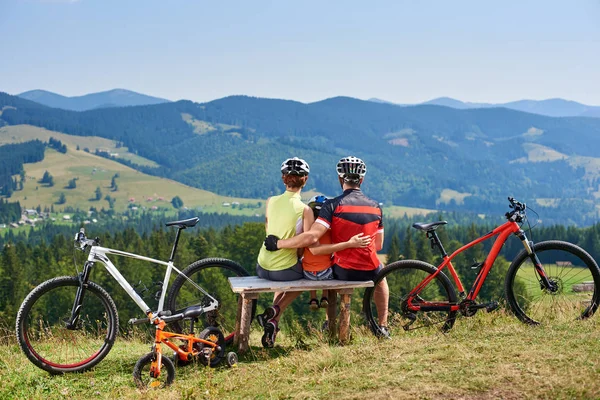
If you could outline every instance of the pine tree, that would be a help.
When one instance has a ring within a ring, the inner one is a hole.
[[[404,241],[403,245],[403,251],[404,259],[413,260],[417,258],[417,252],[415,244],[412,235],[413,232],[410,226],[407,227]]]
[[[102,192],[100,188],[101,187],[97,187],[95,191],[95,200],[98,201],[102,199]]]
[[[400,246],[399,239],[397,235],[393,235],[395,236],[392,236],[391,242],[386,258],[386,265],[388,265],[400,259]]]
[[[179,196],[175,196],[171,201],[171,203],[173,206],[173,207],[178,209],[184,206],[182,205],[184,204],[182,200]]]
[[[418,235],[416,243],[417,253],[417,258],[422,261],[429,263],[433,263],[435,258],[431,248],[431,245],[429,240],[424,233]]]
[[[9,243],[5,245],[1,255],[0,262],[2,265],[2,274],[0,277],[0,304],[4,305],[4,316],[14,321],[19,304],[25,296],[24,289],[28,287],[24,279],[24,272],[14,244]]]

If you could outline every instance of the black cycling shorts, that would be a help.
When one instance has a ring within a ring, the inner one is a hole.
[[[289,268],[282,270],[274,271],[270,271],[265,269],[258,264],[257,263],[256,270],[257,274],[260,278],[269,280],[274,281],[289,281],[298,280],[304,278],[303,272],[302,265],[299,260],[296,264]]]
[[[361,281],[374,280],[378,272],[383,268],[381,264],[375,269],[371,270],[359,270],[347,269],[343,268],[336,264],[333,265],[334,278],[338,280],[357,281]]]

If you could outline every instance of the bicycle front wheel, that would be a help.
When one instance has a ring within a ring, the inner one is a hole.
[[[363,309],[372,331],[378,337],[386,334],[380,327],[386,326],[390,335],[395,335],[405,331],[430,326],[436,326],[445,331],[451,329],[455,321],[456,311],[443,310],[429,311],[410,311],[407,307],[407,299],[410,292],[421,282],[438,269],[424,262],[413,260],[402,260],[390,264],[383,268],[374,280],[375,287],[366,289],[363,301]],[[451,304],[457,304],[457,295],[451,283],[446,275],[440,272],[433,281],[426,286],[413,301],[414,305],[424,302]],[[376,298],[377,285],[386,280],[389,290],[389,299],[387,308],[379,304],[379,310]],[[385,314],[387,310],[387,319]]]
[[[535,325],[542,324],[553,324],[588,318],[594,314],[598,307],[600,288],[600,270],[597,264],[589,254],[579,247],[571,243],[559,241],[547,241],[535,244],[532,248],[538,257],[550,282],[554,285],[554,289],[548,289],[544,287],[531,259],[525,250],[521,251],[514,259],[507,274],[505,282],[505,289],[507,301],[515,315],[524,323]]]
[[[148,353],[138,360],[134,367],[133,375],[134,381],[140,390],[144,390],[164,388],[172,384],[175,377],[175,368],[172,360],[163,355],[161,358],[161,364],[160,371],[155,371],[152,364],[154,363],[154,368],[158,369],[156,363],[157,357],[156,353]]]
[[[175,279],[168,294],[167,307],[173,314],[188,307],[198,305],[208,305],[211,301],[199,288],[203,289],[220,303],[217,310],[206,313],[203,317],[203,327],[209,327],[214,326],[219,328],[224,336],[225,344],[230,344],[234,337],[239,295],[233,293],[228,281],[229,277],[249,276],[248,272],[239,264],[231,260],[220,258],[207,258],[195,262],[189,266]],[[170,324],[173,330],[180,333],[185,331],[184,320]],[[252,318],[256,309],[256,299],[252,306]]]
[[[80,372],[90,369],[102,360],[109,352],[115,340],[118,330],[118,317],[115,304],[106,291],[93,282],[89,282],[85,291],[78,321],[75,327],[69,329],[66,325],[70,317],[77,291],[80,285],[78,277],[57,277],[40,284],[26,297],[19,310],[16,322],[17,339],[21,348],[30,361],[40,368],[53,374],[61,374],[67,372]]]

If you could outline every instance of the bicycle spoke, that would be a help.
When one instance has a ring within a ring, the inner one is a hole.
[[[600,282],[600,272],[595,262],[578,247],[564,242],[551,241],[535,244],[535,252],[545,269],[547,278],[551,284],[551,288],[546,288],[539,284],[535,284],[531,279],[532,273],[535,269],[527,257],[513,267],[512,272],[512,278],[507,279],[506,291],[509,303],[514,312],[522,321],[533,324],[544,323],[558,323],[567,322],[590,316],[597,308],[598,283]],[[593,282],[591,289],[583,282]],[[576,290],[575,285],[580,286]]]

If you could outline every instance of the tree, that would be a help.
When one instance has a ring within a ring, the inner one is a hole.
[[[57,202],[57,204],[61,205],[66,203],[66,197],[64,193],[61,193]]]
[[[426,236],[424,232],[417,236],[417,242],[416,246],[417,248],[417,258],[422,261],[429,263],[433,263],[435,261],[435,257],[432,251],[430,241]]]
[[[37,181],[40,183],[48,185],[50,187],[54,186],[54,181],[52,175],[46,170],[41,180]]]
[[[386,260],[386,264],[390,264],[400,259],[400,252],[399,239],[397,235],[393,235],[392,237],[390,246],[387,255]]]
[[[101,187],[97,187],[95,191],[95,200],[98,201],[102,199],[102,192],[100,188]]]
[[[107,194],[104,199],[105,200],[109,203],[109,208],[112,209],[114,208],[114,204],[116,200],[116,199],[111,197],[111,196]]]
[[[404,249],[403,254],[405,259],[413,260],[416,259],[417,252],[415,244],[413,240],[411,227],[409,226],[407,227],[403,246],[404,244]]]
[[[171,203],[173,206],[173,207],[178,209],[184,206],[182,205],[184,204],[182,200],[179,196],[175,196],[171,201]]]
[[[74,179],[69,180],[66,188],[69,189],[75,189],[76,187],[76,182],[77,178],[72,178]]]
[[[3,250],[0,254],[0,270],[3,274],[0,277],[0,301],[6,314],[10,317],[15,316],[20,300],[25,297],[24,289],[27,288],[25,277],[25,272],[21,260],[23,259],[18,256],[15,245],[11,243],[4,246]]]

